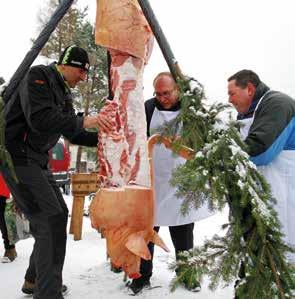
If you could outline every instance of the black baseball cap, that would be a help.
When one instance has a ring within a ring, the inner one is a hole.
[[[58,62],[58,65],[68,65],[74,67],[80,68],[85,70],[88,71],[90,66],[89,59],[87,52],[82,48],[73,45],[66,47],[65,49],[61,55]]]

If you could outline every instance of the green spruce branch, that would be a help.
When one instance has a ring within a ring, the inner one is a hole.
[[[286,261],[286,254],[295,251],[284,243],[277,215],[273,208],[275,200],[272,196],[269,186],[262,175],[257,171],[256,167],[249,159],[246,145],[241,139],[237,128],[238,123],[230,118],[227,122],[223,121],[223,114],[229,105],[221,104],[206,105],[202,86],[192,79],[185,81],[179,81],[181,107],[181,111],[177,119],[165,125],[161,130],[162,137],[169,137],[181,134],[181,138],[175,138],[173,147],[176,152],[183,146],[190,147],[195,153],[192,159],[186,161],[186,163],[175,170],[171,181],[172,185],[177,187],[176,196],[183,199],[182,212],[186,213],[192,208],[199,208],[206,201],[211,211],[222,210],[227,203],[229,207],[229,223],[225,227],[225,237],[214,236],[211,240],[207,240],[204,245],[185,254],[170,266],[178,273],[172,284],[173,291],[180,282],[197,280],[201,281],[204,275],[208,275],[210,279],[210,288],[214,289],[221,284],[228,285],[234,281],[244,272],[236,289],[237,296],[242,299],[248,299],[293,298],[295,287],[295,283],[291,268]]]
[[[9,170],[13,178],[17,181],[16,175],[14,169],[10,154],[9,153],[6,149],[5,146],[5,127],[4,108],[4,102],[2,98],[2,96],[0,96],[0,166],[1,168],[5,168]]]

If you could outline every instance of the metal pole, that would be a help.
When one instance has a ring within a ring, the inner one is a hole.
[[[12,77],[9,83],[4,92],[3,97],[4,102],[7,103],[13,94],[16,90],[30,67],[50,37],[51,34],[55,29],[60,21],[66,13],[72,4],[74,0],[65,0],[61,2],[51,17],[49,21],[45,26],[35,41],[29,52],[28,52],[23,60]]]
[[[165,59],[167,63],[171,73],[176,81],[178,77],[183,78],[183,75],[178,64],[176,60],[169,44],[166,38],[156,17],[148,0],[138,0],[138,2],[147,20],[157,41]]]

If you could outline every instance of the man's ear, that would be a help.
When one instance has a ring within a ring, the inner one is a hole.
[[[247,84],[248,91],[248,95],[253,98],[256,91],[256,88],[253,83],[249,82]]]

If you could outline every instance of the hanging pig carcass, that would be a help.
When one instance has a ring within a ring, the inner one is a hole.
[[[141,258],[147,259],[151,258],[147,245],[151,241],[168,251],[164,243],[153,230],[154,212],[154,201],[147,147],[146,125],[143,92],[143,71],[151,52],[153,44],[153,36],[136,0],[98,0],[97,5],[96,32],[96,43],[107,48],[111,57],[110,79],[113,96],[113,101],[107,101],[100,113],[107,114],[113,123],[112,130],[107,131],[99,130],[98,158],[99,162],[99,176],[103,184],[102,189],[98,191],[90,207],[90,214],[93,228],[103,229],[107,242],[107,252],[114,267],[121,267],[130,277],[135,278],[140,277],[139,268]]]

